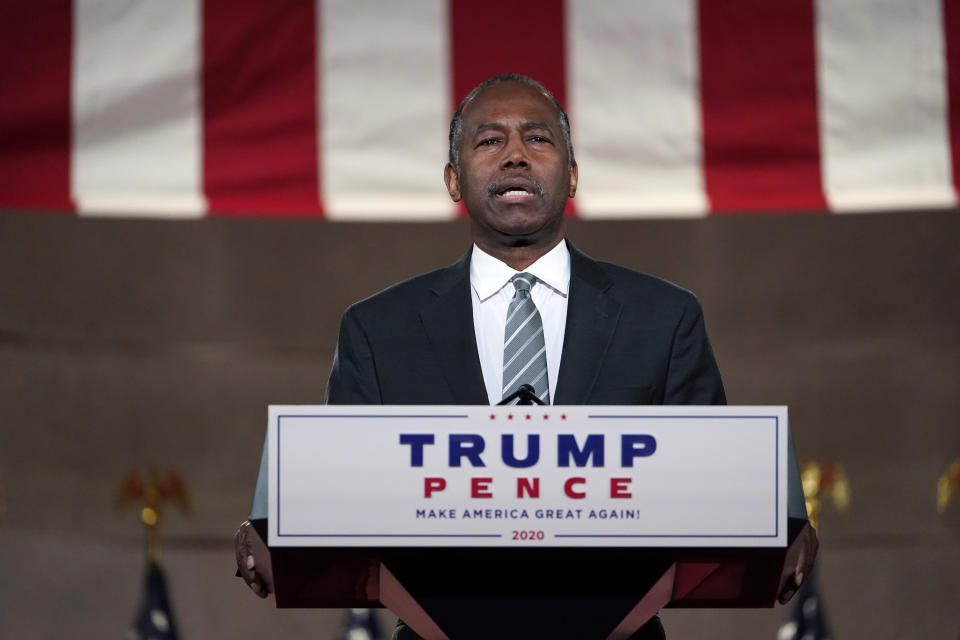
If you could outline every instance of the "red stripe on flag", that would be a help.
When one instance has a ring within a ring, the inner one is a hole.
[[[452,64],[453,108],[478,84],[490,76],[503,73],[519,73],[529,76],[542,84],[566,107],[566,47],[565,4],[563,0],[547,0],[535,3],[526,3],[509,0],[488,0],[484,2],[459,2],[451,0],[449,4]],[[567,204],[566,214],[572,215],[574,211],[573,200]]]
[[[267,3],[259,0],[205,0],[203,20],[204,191],[212,214],[278,214],[286,216],[321,216],[318,158],[318,98],[315,0],[279,0]]]
[[[67,0],[56,2],[20,2],[9,0],[0,5],[0,143],[0,207],[66,210],[73,210],[70,183],[71,133],[71,97],[72,3]]]
[[[743,0],[735,3],[699,2],[699,13],[701,90],[705,185],[713,213],[751,210],[826,210],[826,204],[821,181],[816,72],[814,0]]]
[[[947,0],[943,3],[947,73],[949,119],[953,181],[955,189],[960,196],[960,2],[952,0]]]

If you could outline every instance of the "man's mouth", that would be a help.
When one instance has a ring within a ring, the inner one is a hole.
[[[499,200],[509,202],[521,202],[531,198],[537,197],[542,194],[542,189],[538,183],[532,180],[526,179],[505,179],[491,184],[488,188],[488,193]]]
[[[514,187],[497,194],[497,198],[503,200],[510,200],[517,201],[532,197],[534,195],[525,189]]]

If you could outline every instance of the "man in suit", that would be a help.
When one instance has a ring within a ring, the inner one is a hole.
[[[350,307],[343,316],[337,350],[327,389],[327,402],[337,404],[486,404],[498,402],[520,384],[529,382],[541,398],[555,404],[725,404],[724,388],[707,338],[699,304],[692,294],[665,281],[618,266],[592,260],[565,241],[564,207],[576,192],[578,177],[567,116],[559,102],[534,80],[513,74],[493,77],[478,86],[463,100],[450,125],[450,158],[443,175],[452,201],[463,202],[469,214],[473,248],[454,265],[405,281]],[[780,600],[788,599],[810,571],[816,551],[816,536],[808,525],[790,548]],[[236,555],[245,579],[260,596],[266,594],[270,585],[259,575],[249,536],[240,529]],[[659,621],[655,617],[634,638],[664,638]],[[394,638],[417,637],[401,624]]]
[[[548,92],[527,77],[499,75],[478,86],[458,109],[450,128],[450,160],[443,175],[452,200],[463,201],[470,216],[474,247],[454,265],[411,279],[352,306],[344,315],[336,355],[328,387],[328,402],[354,404],[486,404],[499,402],[506,309],[515,289],[508,282],[511,276],[528,269],[536,279],[530,295],[547,295],[540,307],[553,404],[724,404],[723,385],[705,333],[700,307],[692,294],[657,278],[589,258],[564,241],[566,200],[575,195],[578,177],[565,111]],[[487,318],[486,306],[497,307],[503,307]]]

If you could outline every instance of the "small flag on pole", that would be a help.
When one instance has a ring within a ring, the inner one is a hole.
[[[817,587],[814,572],[803,584],[796,595],[789,619],[778,629],[777,640],[831,640],[832,636],[827,621],[821,598]]]
[[[170,604],[165,577],[162,570],[157,563],[152,561],[148,563],[141,603],[133,623],[126,636],[126,640],[177,640],[178,635],[172,608]]]
[[[177,640],[178,635],[168,592],[165,576],[159,564],[160,552],[158,531],[162,516],[162,504],[171,500],[185,513],[189,513],[190,507],[185,485],[178,474],[169,470],[161,474],[152,464],[145,475],[133,470],[126,475],[117,493],[116,504],[118,509],[133,503],[141,505],[140,518],[145,527],[146,537],[146,572],[141,602],[134,620],[126,635],[126,640]]]
[[[343,640],[386,640],[386,636],[383,633],[374,614],[370,609],[355,608],[348,610],[343,632],[340,638]]]

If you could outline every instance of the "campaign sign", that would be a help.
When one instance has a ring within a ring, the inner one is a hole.
[[[787,457],[787,407],[599,406],[271,406],[269,418],[269,544],[273,546],[508,546],[781,547],[786,545]]]

